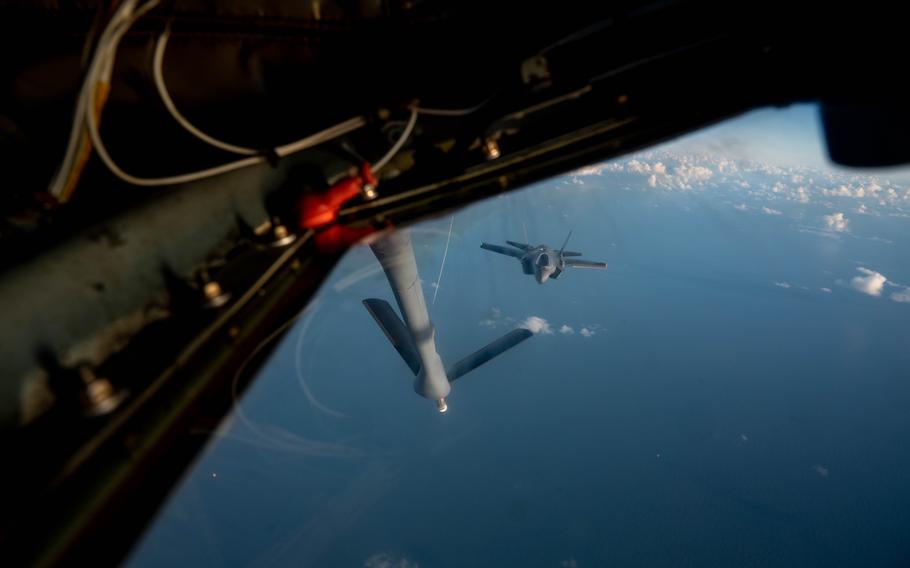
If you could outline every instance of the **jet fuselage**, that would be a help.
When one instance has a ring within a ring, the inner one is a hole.
[[[520,257],[520,261],[525,274],[533,274],[536,281],[541,285],[551,278],[557,278],[565,268],[565,264],[559,252],[545,245],[538,245],[528,251]]]

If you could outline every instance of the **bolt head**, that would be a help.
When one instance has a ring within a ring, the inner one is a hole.
[[[362,188],[362,192],[364,199],[368,200],[372,200],[379,196],[375,185],[370,183],[365,183]]]
[[[276,225],[272,232],[273,240],[270,244],[270,246],[279,247],[287,245],[293,242],[296,238],[296,236],[288,230],[286,226],[282,225]]]
[[[482,150],[484,155],[487,160],[494,160],[500,157],[501,153],[499,146],[497,141],[492,139],[488,139],[483,142],[482,146]]]
[[[222,294],[222,289],[219,283],[215,281],[205,283],[203,290],[204,295],[207,300],[213,300]]]
[[[126,392],[118,392],[108,380],[104,378],[96,378],[85,385],[84,401],[86,413],[91,416],[98,416],[110,413],[117,408],[126,396]]]
[[[203,293],[205,300],[205,306],[211,308],[217,308],[226,304],[230,298],[230,293],[224,291],[221,286],[217,281],[206,282],[203,288]]]

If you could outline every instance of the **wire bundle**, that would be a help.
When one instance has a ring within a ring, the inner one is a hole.
[[[210,168],[169,177],[146,178],[133,175],[125,171],[113,160],[100,134],[99,125],[103,108],[107,100],[115,60],[120,41],[136,21],[159,4],[160,0],[149,0],[140,5],[140,0],[123,0],[113,15],[99,38],[78,96],[73,122],[66,151],[60,167],[50,184],[49,192],[63,202],[70,199],[93,148],[108,169],[123,182],[138,186],[163,186],[194,182],[265,162],[274,157],[280,158],[308,149],[356,130],[366,125],[365,117],[355,117],[290,143],[279,146],[267,153],[258,149],[225,142],[199,129],[180,112],[168,91],[164,76],[164,58],[170,35],[169,24],[156,41],[153,60],[153,78],[159,96],[170,116],[185,130],[199,140],[211,146],[244,157]],[[416,103],[410,107],[410,116],[400,137],[386,153],[371,165],[374,173],[386,166],[405,144],[413,132],[419,114],[454,117],[470,114],[485,103],[469,109],[445,109],[419,108]]]
[[[111,172],[124,182],[139,186],[166,186],[197,181],[268,161],[269,157],[259,150],[226,143],[206,134],[192,124],[180,113],[167,91],[163,77],[163,57],[169,34],[169,28],[160,36],[156,46],[154,61],[154,74],[156,86],[164,104],[171,116],[186,130],[204,142],[220,149],[247,157],[210,168],[179,175],[156,178],[144,178],[127,173],[111,157],[100,135],[99,126],[101,111],[106,100],[117,50],[124,35],[139,18],[159,4],[159,0],[150,0],[139,7],[138,0],[124,0],[113,16],[100,37],[78,97],[73,125],[64,159],[48,191],[63,202],[69,199],[92,149]],[[363,127],[367,123],[363,117],[355,117],[293,142],[274,148],[273,153],[278,157],[284,157],[318,145]],[[395,146],[399,149],[405,140]]]

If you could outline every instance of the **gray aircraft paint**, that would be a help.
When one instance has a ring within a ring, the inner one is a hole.
[[[399,230],[386,235],[370,246],[387,277],[404,321],[400,320],[388,303],[379,299],[367,299],[362,302],[415,375],[414,390],[423,397],[436,401],[441,412],[445,412],[447,408],[445,398],[451,390],[451,383],[476,368],[530,337],[532,333],[525,329],[515,329],[456,363],[447,372],[437,351],[435,339],[435,329],[429,318],[409,231]]]
[[[580,257],[582,253],[564,250],[571,235],[571,230],[562,247],[558,251],[546,245],[533,246],[528,244],[511,241],[506,241],[509,246],[494,245],[486,243],[481,243],[481,248],[518,259],[521,264],[524,274],[533,275],[539,284],[543,284],[550,279],[557,279],[567,267],[597,269],[607,269],[607,263],[589,261],[570,257]]]

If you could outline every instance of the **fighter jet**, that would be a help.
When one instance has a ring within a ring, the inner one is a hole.
[[[564,250],[572,234],[571,230],[562,246],[557,252],[546,245],[533,246],[528,244],[511,241],[506,241],[510,247],[482,243],[481,248],[519,259],[524,274],[533,275],[539,284],[543,284],[549,279],[558,279],[566,267],[597,269],[607,269],[607,263],[571,258],[581,256],[583,253]]]
[[[387,276],[404,321],[397,315],[388,301],[373,298],[363,300],[364,305],[415,376],[414,389],[421,396],[436,401],[439,412],[446,412],[447,404],[445,398],[450,392],[452,383],[474,369],[480,366],[532,336],[532,332],[526,329],[515,329],[477,351],[457,362],[446,370],[437,351],[435,341],[435,329],[429,318],[408,230],[397,230],[372,244],[371,248]]]

